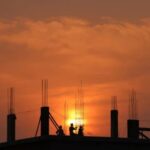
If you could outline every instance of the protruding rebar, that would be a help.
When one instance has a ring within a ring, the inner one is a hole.
[[[47,80],[42,80],[42,106],[48,106],[48,80],[46,79]]]
[[[117,96],[112,96],[111,105],[111,109],[113,110],[117,110]]]
[[[16,125],[15,121],[16,122],[15,107],[14,101],[15,99],[14,92],[14,88],[9,88],[7,92],[8,92],[8,108],[7,123],[7,141],[10,143],[15,141],[16,129]]]
[[[129,119],[133,119],[136,120],[137,118],[138,113],[137,110],[137,105],[136,92],[134,90],[133,88],[129,97]]]
[[[118,117],[117,102],[117,97],[115,96],[113,96],[111,102],[112,107],[111,110],[111,137],[114,138],[118,138]]]
[[[15,91],[13,87],[12,87],[10,88],[9,88],[7,92],[8,98],[8,114],[12,114],[15,113]]]

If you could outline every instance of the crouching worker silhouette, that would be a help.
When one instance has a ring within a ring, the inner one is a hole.
[[[78,136],[84,136],[83,131],[83,126],[81,124],[78,131]]]
[[[75,135],[74,130],[78,129],[76,128],[78,127],[74,127],[73,124],[74,123],[71,123],[69,128],[70,136],[75,136],[76,134]]]
[[[61,125],[60,125],[57,131],[56,132],[57,136],[64,136],[65,135]]]

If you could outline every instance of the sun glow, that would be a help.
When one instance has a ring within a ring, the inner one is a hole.
[[[67,115],[67,118],[66,123],[68,127],[71,123],[76,124],[75,113],[74,111],[69,111]]]
[[[70,111],[69,113],[68,111],[68,116],[66,122],[67,127],[68,126],[72,123],[76,126],[85,125],[86,122],[85,122],[84,118],[81,117],[81,115],[76,116],[76,115],[74,111]]]

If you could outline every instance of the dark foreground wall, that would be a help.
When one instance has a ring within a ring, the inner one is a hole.
[[[150,150],[150,140],[138,140],[118,139],[107,138],[91,137],[66,137],[68,136],[63,137],[50,136],[46,137],[41,137],[28,139],[16,141],[15,143],[9,144],[6,143],[0,144],[0,150]]]

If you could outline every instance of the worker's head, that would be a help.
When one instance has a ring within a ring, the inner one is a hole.
[[[59,127],[61,130],[62,126],[62,125],[60,125]]]
[[[82,128],[82,125],[80,125],[79,128]]]
[[[69,124],[72,126],[73,126],[73,123]]]

